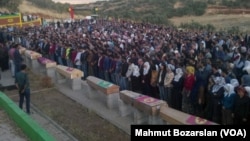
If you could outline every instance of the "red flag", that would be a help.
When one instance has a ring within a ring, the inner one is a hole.
[[[74,19],[74,10],[72,6],[70,6],[69,11],[71,18],[72,19]]]

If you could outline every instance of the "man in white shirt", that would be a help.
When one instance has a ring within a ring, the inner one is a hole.
[[[81,67],[81,63],[80,58],[81,60],[81,54],[85,51],[81,48],[78,48],[77,50],[77,54],[75,59],[74,62],[77,68],[77,69],[82,70]]]
[[[128,65],[128,69],[126,73],[126,76],[128,80],[128,84],[127,88],[130,90],[132,90],[131,79],[131,77],[133,73],[135,65],[134,64],[130,58],[127,60],[129,67]]]

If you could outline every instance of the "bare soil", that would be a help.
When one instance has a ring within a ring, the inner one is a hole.
[[[99,116],[93,112],[88,110],[87,108],[82,106],[58,91],[58,90],[48,83],[50,80],[43,76],[37,75],[30,72],[29,75],[31,87],[31,103],[34,105],[45,114],[70,133],[76,138],[80,141],[129,141],[130,137],[129,135],[112,124]],[[15,101],[18,101],[17,90],[10,91],[4,91],[8,96]],[[41,85],[45,83],[47,85]]]
[[[250,26],[249,26],[250,21],[249,20],[250,14],[250,10],[248,9],[243,9],[235,8],[235,9],[224,6],[221,6],[212,5],[208,6],[204,15],[200,16],[192,16],[174,17],[169,20],[172,21],[174,25],[178,26],[183,23],[186,23],[197,22],[204,25],[209,24],[213,25],[217,30],[227,30],[232,28],[233,27],[238,27],[241,32],[249,32]]]
[[[172,21],[175,26],[178,26],[183,23],[197,22],[204,25],[209,24],[213,25],[217,30],[227,30],[232,28],[233,27],[237,27],[243,32],[250,32],[250,23],[249,19],[250,15],[250,10],[248,9],[242,9],[236,8],[238,9],[229,8],[225,6],[209,5],[206,10],[205,14],[201,16],[190,16],[174,17],[169,20]],[[33,13],[42,17],[43,17],[48,21],[56,21],[60,19],[65,19],[69,18],[69,14],[66,12],[62,13],[58,13],[54,11],[43,9],[41,9],[33,5],[29,2],[26,0],[24,0],[20,6],[19,7],[19,11],[23,13]],[[102,10],[104,10],[105,11],[111,9],[117,8],[122,2],[118,2],[110,7]],[[182,2],[177,2],[174,6],[174,8],[179,8],[183,6]],[[77,15],[77,12],[75,17],[80,18],[84,18],[84,16],[82,15]],[[92,4],[88,5],[89,7],[93,7],[98,5]],[[137,11],[141,11],[143,9],[139,8],[134,9]],[[2,9],[3,12],[6,9]],[[87,15],[91,13],[86,13],[86,15]],[[103,7],[99,5],[98,6],[99,7]],[[144,7],[147,6],[148,5],[144,5]]]
[[[227,14],[229,15],[221,14],[204,14],[206,15],[198,16],[192,16],[176,17],[169,19],[177,26],[178,26],[183,23],[186,23],[197,22],[204,25],[209,24],[214,25],[214,27],[218,30],[224,30],[229,29],[233,27],[239,27],[240,31],[245,32],[249,32],[250,26],[250,22],[249,20],[250,14]]]

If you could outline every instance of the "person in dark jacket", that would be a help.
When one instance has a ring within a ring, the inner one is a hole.
[[[194,113],[195,115],[200,117],[204,117],[204,112],[203,114],[205,102],[205,89],[208,84],[209,73],[206,69],[205,71],[205,64],[202,62],[198,62],[197,65],[197,71],[195,72],[195,76],[196,80],[193,88],[190,95],[192,104],[193,105]]]
[[[159,88],[159,95],[161,100],[166,100],[167,98],[165,95],[164,80],[167,72],[166,71],[166,67],[167,67],[165,63],[163,62],[162,62],[159,64],[160,68],[159,73],[157,81],[157,84]]]
[[[125,57],[122,57],[121,71],[120,84],[119,82],[120,88],[120,90],[127,90],[128,88],[128,80],[126,76],[126,72],[127,72],[129,66],[127,62]]]
[[[250,100],[244,87],[242,86],[240,86],[236,88],[236,93],[237,93],[234,103],[233,107],[233,111],[232,115],[234,120],[234,124],[238,125],[242,125],[250,123],[249,122],[249,112]]]
[[[223,77],[219,76],[215,77],[212,77],[213,84],[211,86],[208,91],[208,102],[206,106],[206,112],[205,114],[207,119],[208,119],[219,124],[221,124],[222,116],[222,100],[224,96],[224,91],[225,91],[223,86],[225,85],[225,79]]]
[[[233,123],[232,110],[236,94],[234,89],[236,88],[231,84],[227,84],[225,85],[224,86],[224,96],[222,100],[222,124],[225,125],[232,125]]]
[[[9,62],[8,49],[6,45],[4,44],[0,44],[0,66],[2,71],[5,71],[9,69]]]
[[[21,64],[23,63],[23,59],[19,51],[20,45],[18,44],[17,43],[14,47],[15,49],[13,57],[14,58],[13,62],[14,60],[15,70],[15,74],[19,72],[21,69]]]
[[[24,64],[22,64],[20,68],[20,71],[16,74],[15,81],[16,86],[19,92],[19,106],[22,110],[23,106],[24,99],[25,97],[26,107],[26,111],[29,115],[30,113],[30,87],[27,71],[27,66]]]
[[[183,87],[184,77],[183,73],[184,74],[182,69],[181,68],[177,68],[176,71],[174,78],[172,82],[173,87],[172,92],[172,108],[174,108],[180,111],[181,111],[182,107],[182,93]]]
[[[149,62],[148,59],[143,59],[139,62],[141,62],[140,67],[141,82],[142,88],[142,94],[147,95],[152,97],[152,94],[149,92],[151,92],[150,87],[151,69],[151,67]]]

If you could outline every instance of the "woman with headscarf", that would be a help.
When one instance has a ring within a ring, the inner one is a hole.
[[[222,124],[225,125],[231,125],[233,124],[232,111],[235,98],[236,94],[234,90],[236,88],[231,84],[228,84],[224,85],[224,96],[222,100]]]
[[[250,104],[250,100],[244,87],[242,86],[240,86],[236,88],[236,91],[237,95],[236,95],[233,107],[233,111],[232,115],[234,120],[234,124],[239,125],[241,125],[248,124],[250,119],[249,118],[250,112],[249,108]]]
[[[231,79],[230,81],[230,85],[231,83],[234,87],[235,88],[239,86],[239,81],[236,79]]]
[[[141,74],[142,78],[141,76],[142,91],[142,94],[150,96],[152,96],[152,93],[149,92],[151,92],[150,85],[151,72],[151,68],[150,64],[148,60],[150,59],[146,58],[144,63],[142,65],[142,69]]]
[[[184,77],[183,72],[181,68],[177,68],[176,71],[174,78],[172,82],[173,87],[172,90],[172,101],[171,99],[172,103],[172,108],[174,108],[178,110],[181,110],[182,100],[182,94],[181,94],[183,87]]]
[[[222,105],[221,103],[224,96],[224,90],[225,80],[224,78],[220,76],[215,76],[217,77],[212,77],[212,79],[213,83],[209,89],[208,94],[208,102],[206,106],[207,106],[205,112],[206,118],[214,122],[221,124],[221,115]]]
[[[184,80],[182,94],[182,111],[190,114],[193,112],[192,103],[191,105],[190,97],[191,89],[192,91],[195,81],[195,74],[194,76],[195,70],[193,66],[187,66],[186,69],[186,73],[184,77]]]
[[[9,62],[8,49],[6,45],[4,44],[0,44],[0,65],[1,71],[5,71],[9,69]]]
[[[250,86],[250,74],[246,74],[242,76],[241,79],[241,85],[244,86]]]

